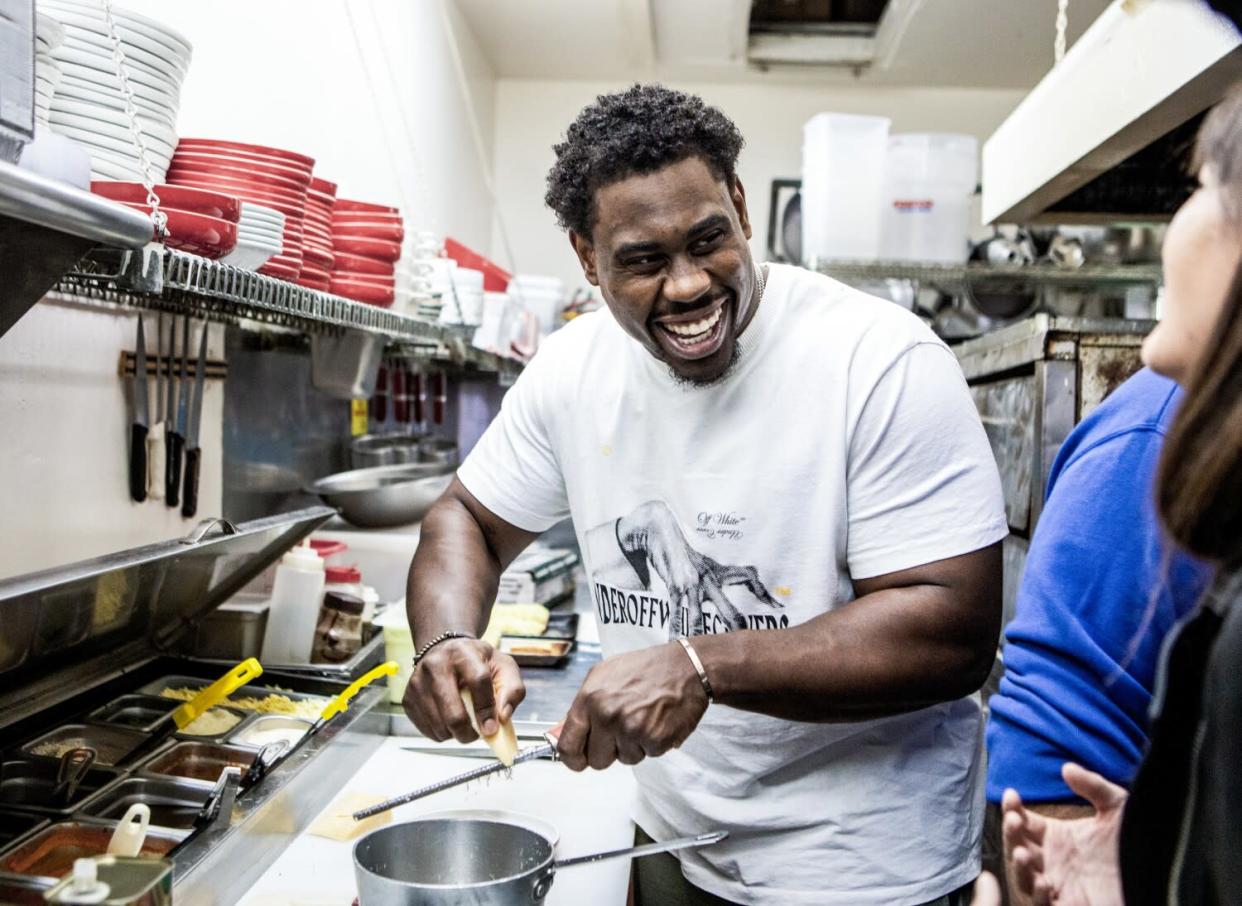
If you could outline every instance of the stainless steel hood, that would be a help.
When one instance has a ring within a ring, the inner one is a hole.
[[[1184,196],[1179,157],[1194,129],[1196,119],[1242,77],[1242,42],[1234,28],[1201,0],[1114,0],[1058,64],[1030,93],[984,145],[982,153],[983,222],[1095,222],[1168,218]]]

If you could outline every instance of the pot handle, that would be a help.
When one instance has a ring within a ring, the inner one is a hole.
[[[728,835],[727,831],[720,830],[689,837],[685,837],[615,850],[558,860],[553,863],[553,868],[557,869],[609,859],[625,857],[635,858],[689,848],[695,848],[713,844],[725,839]]]
[[[549,866],[538,878],[532,888],[532,902],[536,904],[542,903],[546,897],[551,887],[555,874],[555,867]]]

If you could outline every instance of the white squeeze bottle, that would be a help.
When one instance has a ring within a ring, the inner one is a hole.
[[[323,560],[313,548],[304,543],[295,547],[283,556],[276,570],[263,645],[260,659],[265,664],[309,663],[311,655],[317,619],[324,591],[325,579]]]

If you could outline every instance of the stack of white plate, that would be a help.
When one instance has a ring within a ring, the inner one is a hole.
[[[60,69],[51,52],[59,47],[64,39],[64,31],[58,22],[51,17],[38,12],[36,16],[35,103],[35,123],[46,126],[49,121],[49,113],[55,89],[60,78]]]
[[[55,130],[83,146],[91,154],[95,179],[140,180],[144,177],[142,160],[126,108],[125,92],[117,70],[101,0],[40,0],[40,9],[55,18],[65,31],[64,41],[50,53],[61,69],[61,77],[51,102],[49,121]],[[146,146],[152,171],[146,175],[157,183],[163,182],[178,140],[175,127],[180,101],[180,92],[192,52],[189,41],[162,23],[114,6],[111,13],[126,58],[125,70],[137,112],[137,125]]]
[[[285,215],[274,209],[243,201],[241,205],[241,215],[238,222],[238,240],[234,250],[221,259],[221,263],[227,264],[246,270],[256,270],[282,250]]]

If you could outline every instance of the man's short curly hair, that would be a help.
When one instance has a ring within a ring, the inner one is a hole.
[[[700,97],[662,86],[636,84],[626,91],[598,96],[594,102],[583,109],[569,127],[564,141],[554,145],[557,160],[548,174],[545,201],[554,212],[561,227],[589,238],[594,222],[594,192],[601,187],[633,175],[646,174],[691,157],[700,157],[718,178],[731,183],[744,139],[735,124],[718,109],[706,104]]]

